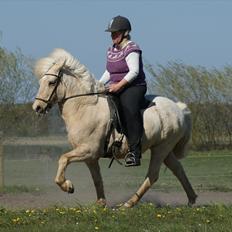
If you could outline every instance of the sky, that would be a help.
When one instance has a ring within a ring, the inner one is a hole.
[[[106,58],[106,50],[111,44],[110,34],[104,31],[113,16],[121,15],[127,17],[130,21],[132,25],[132,30],[131,34],[132,40],[138,44],[142,50],[144,62],[155,66],[159,64],[165,65],[173,61],[196,66],[200,65],[209,68],[222,68],[226,65],[232,65],[232,32],[231,28],[232,18],[232,0],[129,0],[37,0],[0,0],[0,45],[10,51],[15,51],[18,47],[27,56],[38,59],[47,55],[55,48],[59,47],[68,51],[90,70],[98,80],[105,70]]]

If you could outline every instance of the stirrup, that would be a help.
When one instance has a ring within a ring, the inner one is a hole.
[[[132,152],[128,152],[125,158],[125,167],[138,166],[142,165],[140,163],[140,159],[136,159],[136,157],[134,153]]]

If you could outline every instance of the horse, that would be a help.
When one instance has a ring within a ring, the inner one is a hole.
[[[70,193],[74,193],[74,187],[71,181],[65,178],[65,171],[68,165],[73,162],[85,162],[91,174],[95,187],[97,198],[96,203],[102,205],[107,205],[104,191],[103,180],[100,169],[99,159],[104,156],[104,149],[110,124],[110,110],[104,85],[98,81],[90,71],[77,59],[67,51],[61,48],[56,48],[46,57],[40,59],[35,63],[34,72],[39,81],[39,89],[32,107],[37,114],[46,114],[54,104],[58,104],[59,109],[66,126],[68,141],[74,149],[60,156],[58,163],[58,169],[55,179],[55,183],[64,191]],[[191,136],[191,113],[187,105],[182,102],[175,102],[168,98],[160,96],[153,97],[151,106],[145,109],[141,110],[144,122],[144,133],[142,139],[142,153],[150,149],[150,160],[148,170],[144,181],[135,193],[127,201],[122,204],[123,207],[130,208],[137,204],[142,197],[159,178],[159,172],[163,162],[169,170],[170,169],[180,182],[188,198],[188,205],[195,204],[197,196],[192,187],[179,160],[187,155],[187,149]],[[128,146],[125,136],[122,140],[122,145],[117,152],[117,159],[124,158],[128,150]],[[121,135],[115,129],[109,139],[110,144]]]

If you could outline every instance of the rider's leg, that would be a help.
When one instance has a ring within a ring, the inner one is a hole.
[[[128,141],[129,147],[129,152],[126,158],[126,166],[136,166],[140,165],[141,151],[141,138],[143,134],[143,119],[140,111],[144,100],[144,96],[146,92],[146,86],[131,86],[122,91],[122,92],[119,97],[120,101],[121,109],[121,113],[123,126],[125,129],[125,133]]]

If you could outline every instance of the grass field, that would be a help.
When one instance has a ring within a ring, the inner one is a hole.
[[[201,207],[188,208],[186,207],[176,207],[178,208],[168,207],[158,208],[151,204],[144,204],[132,209],[119,209],[101,208],[94,206],[84,207],[60,208],[56,207],[39,210],[34,209],[30,210],[12,211],[8,211],[4,209],[0,210],[0,231],[8,232],[43,231],[51,232],[56,231],[91,231],[119,232],[123,231],[132,232],[138,231],[145,232],[196,232],[200,231],[209,232],[231,232],[232,224],[232,207],[220,205]]]
[[[211,231],[226,232],[232,231],[232,205],[217,204],[201,205],[191,208],[180,205],[165,206],[161,207],[153,203],[142,203],[132,209],[128,210],[108,208],[100,208],[91,204],[95,201],[95,192],[90,175],[85,165],[80,163],[75,163],[70,165],[67,170],[67,177],[72,180],[76,188],[76,192],[71,196],[67,196],[57,205],[52,201],[45,208],[41,201],[49,202],[49,197],[58,199],[59,194],[63,194],[53,182],[57,166],[57,158],[52,159],[49,155],[33,159],[24,159],[20,153],[18,159],[6,157],[4,165],[5,167],[5,191],[0,198],[0,204],[2,207],[0,210],[0,231],[99,231],[115,232],[116,231],[141,231],[148,232],[152,231],[171,232],[175,231],[182,232],[201,231],[207,232]],[[190,152],[189,156],[181,161],[192,184],[199,195],[204,191],[215,192],[227,192],[229,195],[232,191],[232,171],[231,167],[232,161],[232,151],[212,151],[210,152]],[[136,168],[125,168],[119,165],[115,162],[110,170],[108,169],[109,159],[102,159],[101,164],[102,174],[108,199],[114,197],[120,199],[119,195],[131,196],[144,179],[147,169],[149,160],[149,156],[145,154],[143,160],[143,166]],[[153,195],[157,191],[165,193],[179,192],[181,194],[183,191],[179,183],[169,170],[166,170],[164,166],[160,173],[160,179],[154,185],[151,190]],[[20,196],[27,193],[23,206],[16,209],[11,207],[7,208],[1,201],[5,194],[10,196],[8,201],[20,201]],[[33,207],[33,201],[37,198],[40,200],[43,207]],[[71,206],[67,204],[66,199],[71,199],[72,196]]]
[[[210,152],[190,152],[189,156],[182,160],[181,161],[186,172],[194,188],[200,191],[210,190],[228,192],[232,191],[232,171],[231,167],[232,161],[232,151],[212,151]],[[57,158],[53,159],[49,156],[44,155],[38,159],[21,159],[19,154],[19,159],[5,159],[5,183],[7,187],[6,190],[11,188],[9,186],[25,186],[30,189],[34,187],[42,189],[54,185],[53,181],[57,168]],[[149,160],[149,156],[145,154],[142,162],[142,166],[134,168],[126,168],[119,165],[115,162],[109,170],[108,166],[110,159],[101,159],[100,165],[101,165],[102,174],[105,184],[109,188],[135,189],[143,181],[147,171]],[[88,182],[92,185],[90,174],[84,163],[74,163],[67,167],[67,176],[73,180],[76,187],[81,187],[88,184]],[[154,184],[152,188],[157,190],[169,192],[175,190],[182,190],[181,186],[173,174],[163,166],[160,172],[160,177],[157,183]],[[11,187],[12,191],[15,189]]]

